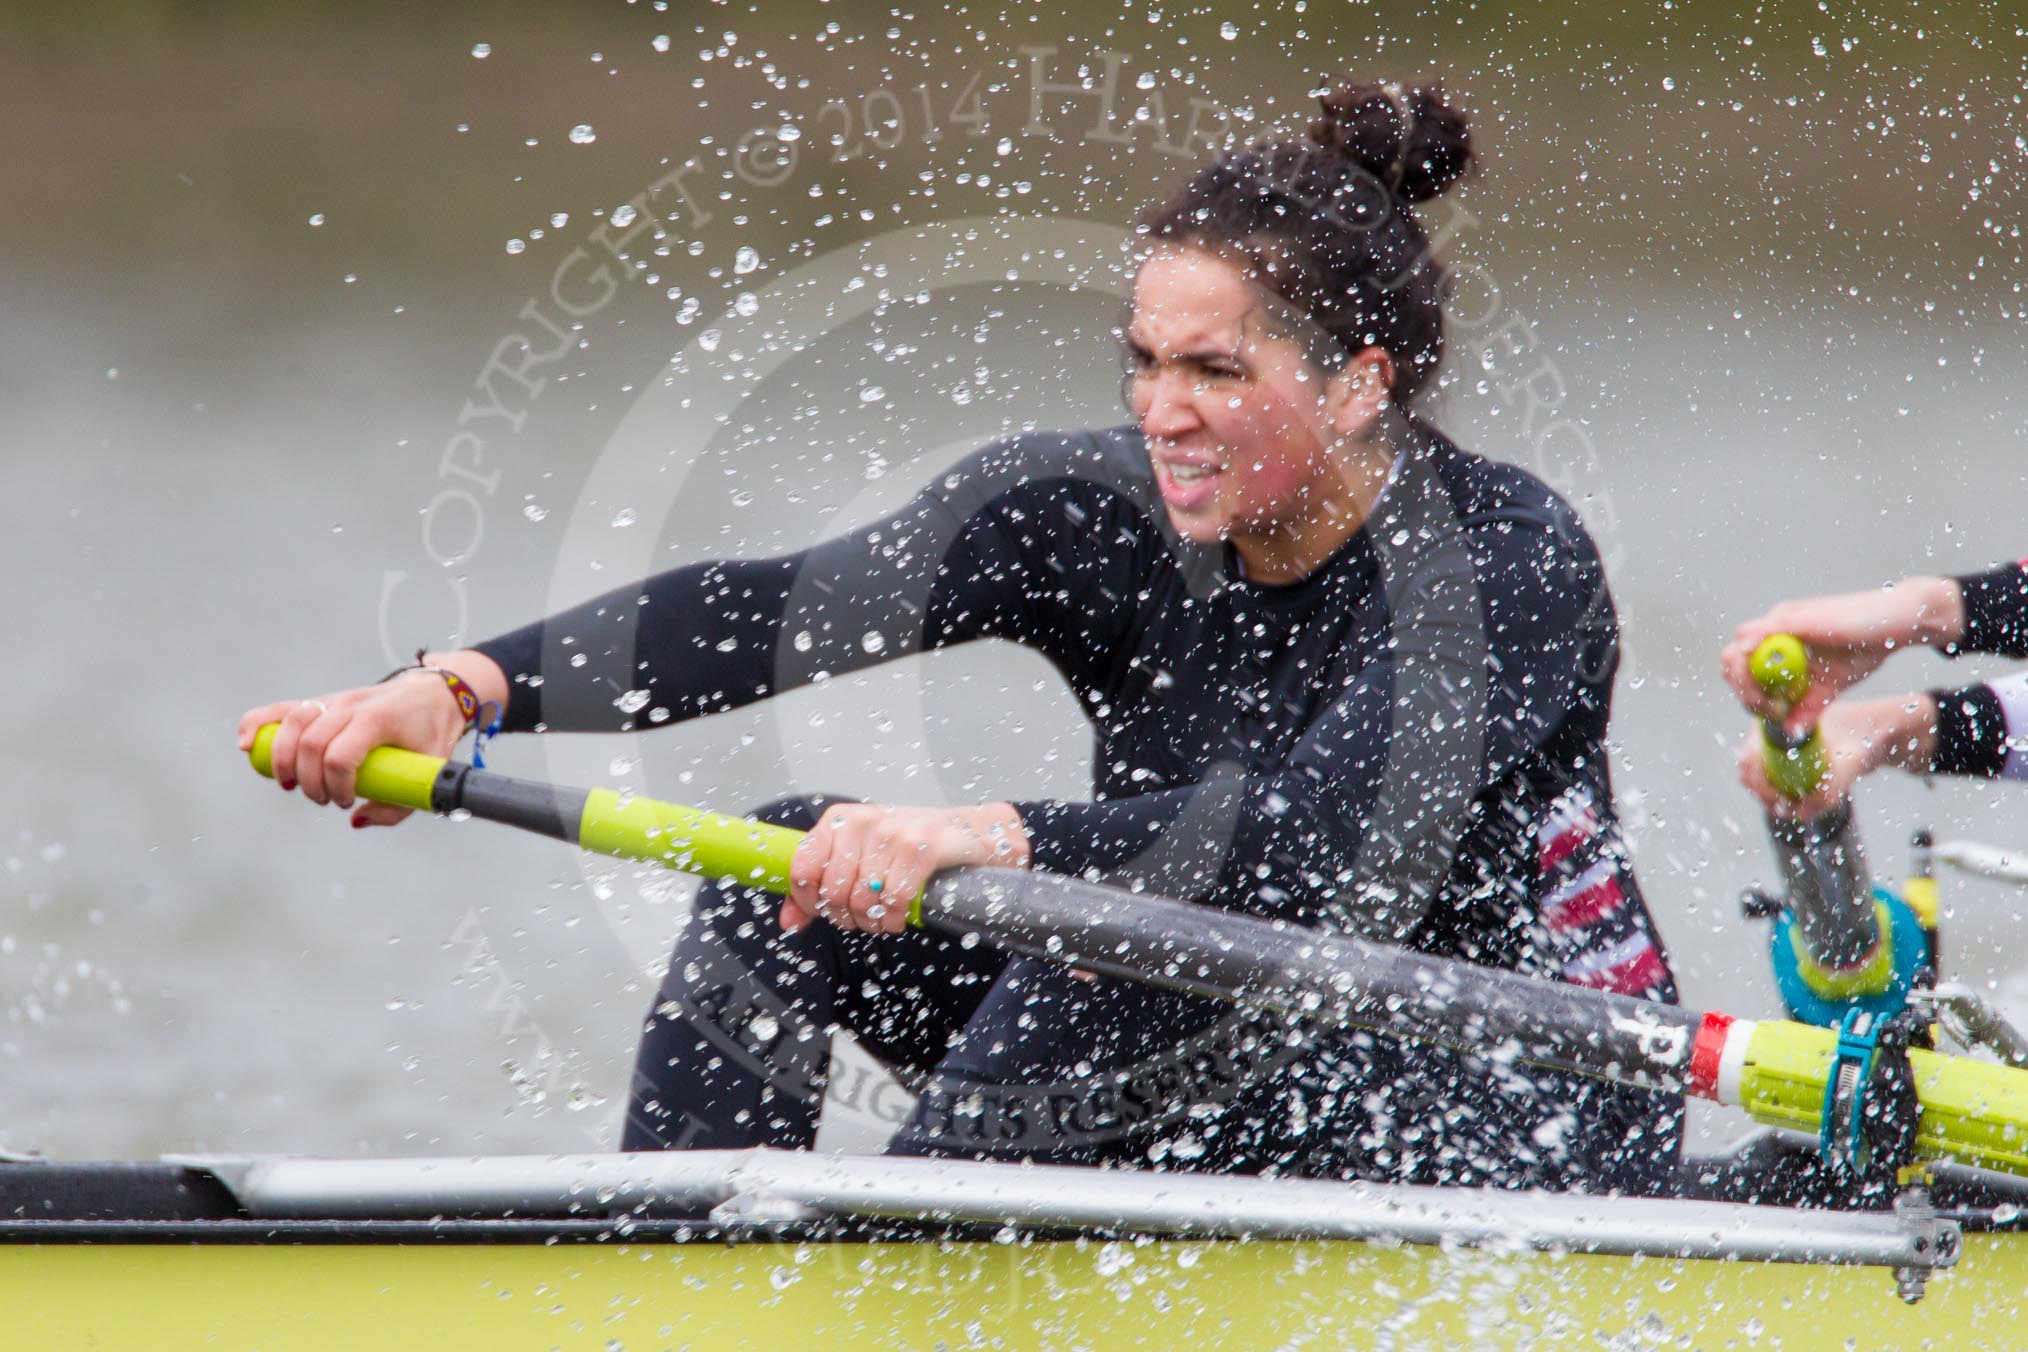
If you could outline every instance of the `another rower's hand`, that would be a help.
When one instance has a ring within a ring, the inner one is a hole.
[[[1782,717],[1790,731],[1800,733],[1812,727],[1839,695],[1875,671],[1892,652],[1904,648],[1953,642],[1962,637],[1964,625],[1963,599],[1956,581],[1939,577],[1915,577],[1883,589],[1783,602],[1763,615],[1740,625],[1720,656],[1723,675],[1747,710],[1764,717]],[[1784,715],[1755,683],[1749,666],[1752,653],[1762,641],[1777,633],[1790,633],[1803,642],[1811,652],[1810,689],[1802,701]]]
[[[467,726],[449,685],[438,673],[412,670],[376,685],[255,707],[241,716],[237,742],[242,753],[251,749],[256,732],[268,723],[280,723],[272,748],[273,780],[286,791],[298,788],[312,801],[352,810],[353,826],[392,825],[411,815],[408,809],[355,801],[355,776],[367,752],[387,744],[435,756],[449,755]],[[508,681],[498,665],[481,653],[462,651],[425,656],[426,663],[452,670],[470,683],[481,700],[504,705]]]
[[[1771,814],[1812,820],[1849,796],[1859,779],[1886,765],[1921,773],[1927,771],[1935,755],[1937,710],[1932,696],[1910,695],[1873,700],[1835,702],[1816,724],[1825,751],[1826,779],[1811,795],[1790,799],[1774,789],[1766,774],[1760,730],[1751,731],[1738,750],[1737,767],[1740,781]]]
[[[793,933],[820,916],[841,929],[898,934],[906,925],[910,903],[935,874],[950,868],[988,866],[1023,868],[1029,863],[1030,843],[1019,814],[1006,802],[956,809],[841,803],[828,808],[794,853],[790,869],[791,891],[779,910],[782,930]]]

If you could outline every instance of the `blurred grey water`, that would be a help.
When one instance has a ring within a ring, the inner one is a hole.
[[[192,269],[67,259],[8,277],[0,319],[0,553],[15,626],[0,672],[16,714],[0,764],[0,1142],[76,1157],[229,1149],[316,1152],[573,1149],[613,1139],[634,1034],[682,889],[477,824],[423,823],[364,835],[255,779],[230,747],[243,706],[377,678],[394,648],[444,636],[454,581],[469,595],[468,638],[529,618],[548,599],[622,581],[602,560],[648,556],[662,563],[788,548],[901,499],[940,464],[1011,425],[1079,425],[1119,418],[1105,294],[957,288],[841,331],[722,427],[696,427],[650,398],[665,366],[740,289],[793,273],[801,258],[774,246],[749,284],[735,279],[740,230],[726,221],[693,262],[662,263],[711,309],[688,325],[649,287],[593,323],[523,434],[490,444],[501,479],[480,505],[480,543],[448,570],[429,560],[422,532],[447,481],[439,461],[477,372],[557,261],[658,166],[632,155],[597,190],[557,191],[519,222],[572,216],[519,258],[464,225],[418,247],[458,265],[445,277],[403,265],[403,245],[316,236],[307,215],[371,197],[360,184],[296,192],[262,219],[272,241],[171,240]],[[1791,267],[1763,269],[1742,237],[1735,258],[1647,258],[1597,220],[1503,227],[1530,190],[1497,155],[1507,124],[1454,252],[1483,263],[1555,367],[1599,466],[1550,457],[1608,553],[1630,653],[1618,696],[1616,773],[1642,876],[1692,1003],[1771,1013],[1761,932],[1737,917],[1736,892],[1770,871],[1759,822],[1730,778],[1731,746],[1744,728],[1715,677],[1715,653],[1731,625],[1777,597],[2019,557],[2028,440],[2014,254],[1996,255],[1958,289],[1893,280],[1931,252],[1922,240],[1878,242],[1862,267],[1833,242]],[[736,808],[803,786],[926,800],[1082,792],[1087,740],[1074,709],[1040,660],[996,644],[901,665],[648,738],[557,738],[499,748],[502,768],[583,780],[634,780],[659,796]],[[1892,873],[1913,825],[2028,845],[2028,792],[1894,777],[1867,783],[1860,817],[1878,866]],[[2028,1019],[2027,897],[1988,884],[1946,883],[1950,964]],[[1532,463],[1507,361],[1485,371],[1461,343],[1434,418],[1468,448]],[[686,476],[665,519],[601,497],[600,468],[631,435],[634,470]],[[1956,682],[1995,668],[1919,654],[1890,665],[1879,688]],[[860,185],[882,207],[905,196],[900,164]],[[911,221],[1020,209],[983,194]],[[1804,199],[1804,224],[1838,241],[1837,209]],[[502,176],[516,161],[488,150],[475,163]],[[841,246],[901,223],[854,223]],[[2015,132],[2005,121],[1978,129],[1996,147]]]

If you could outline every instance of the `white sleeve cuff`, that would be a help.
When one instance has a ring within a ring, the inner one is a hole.
[[[2002,707],[2005,720],[2008,751],[2002,775],[2005,779],[2028,780],[2028,672],[1991,682],[1991,686]]]

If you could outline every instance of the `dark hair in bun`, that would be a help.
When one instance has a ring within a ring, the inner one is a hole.
[[[1371,82],[1342,86],[1321,96],[1323,115],[1312,123],[1308,134],[1314,143],[1353,162],[1411,204],[1437,196],[1464,174],[1472,155],[1466,117],[1446,103],[1440,86],[1397,86]]]
[[[1322,111],[1303,142],[1260,142],[1220,155],[1139,216],[1136,228],[1148,240],[1199,247],[1235,260],[1255,280],[1301,311],[1328,336],[1334,350],[1313,355],[1331,370],[1370,345],[1387,351],[1396,367],[1392,397],[1404,404],[1433,378],[1441,362],[1446,275],[1410,205],[1436,196],[1461,177],[1472,159],[1467,120],[1436,87],[1367,82],[1339,86],[1321,96]]]

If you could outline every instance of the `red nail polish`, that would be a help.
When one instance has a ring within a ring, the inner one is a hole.
[[[361,829],[366,828],[369,824],[368,819],[362,815],[356,815],[351,818],[351,826],[355,829]]]
[[[293,791],[296,787],[296,783],[292,780],[284,779],[278,781],[280,788],[285,791]]]

